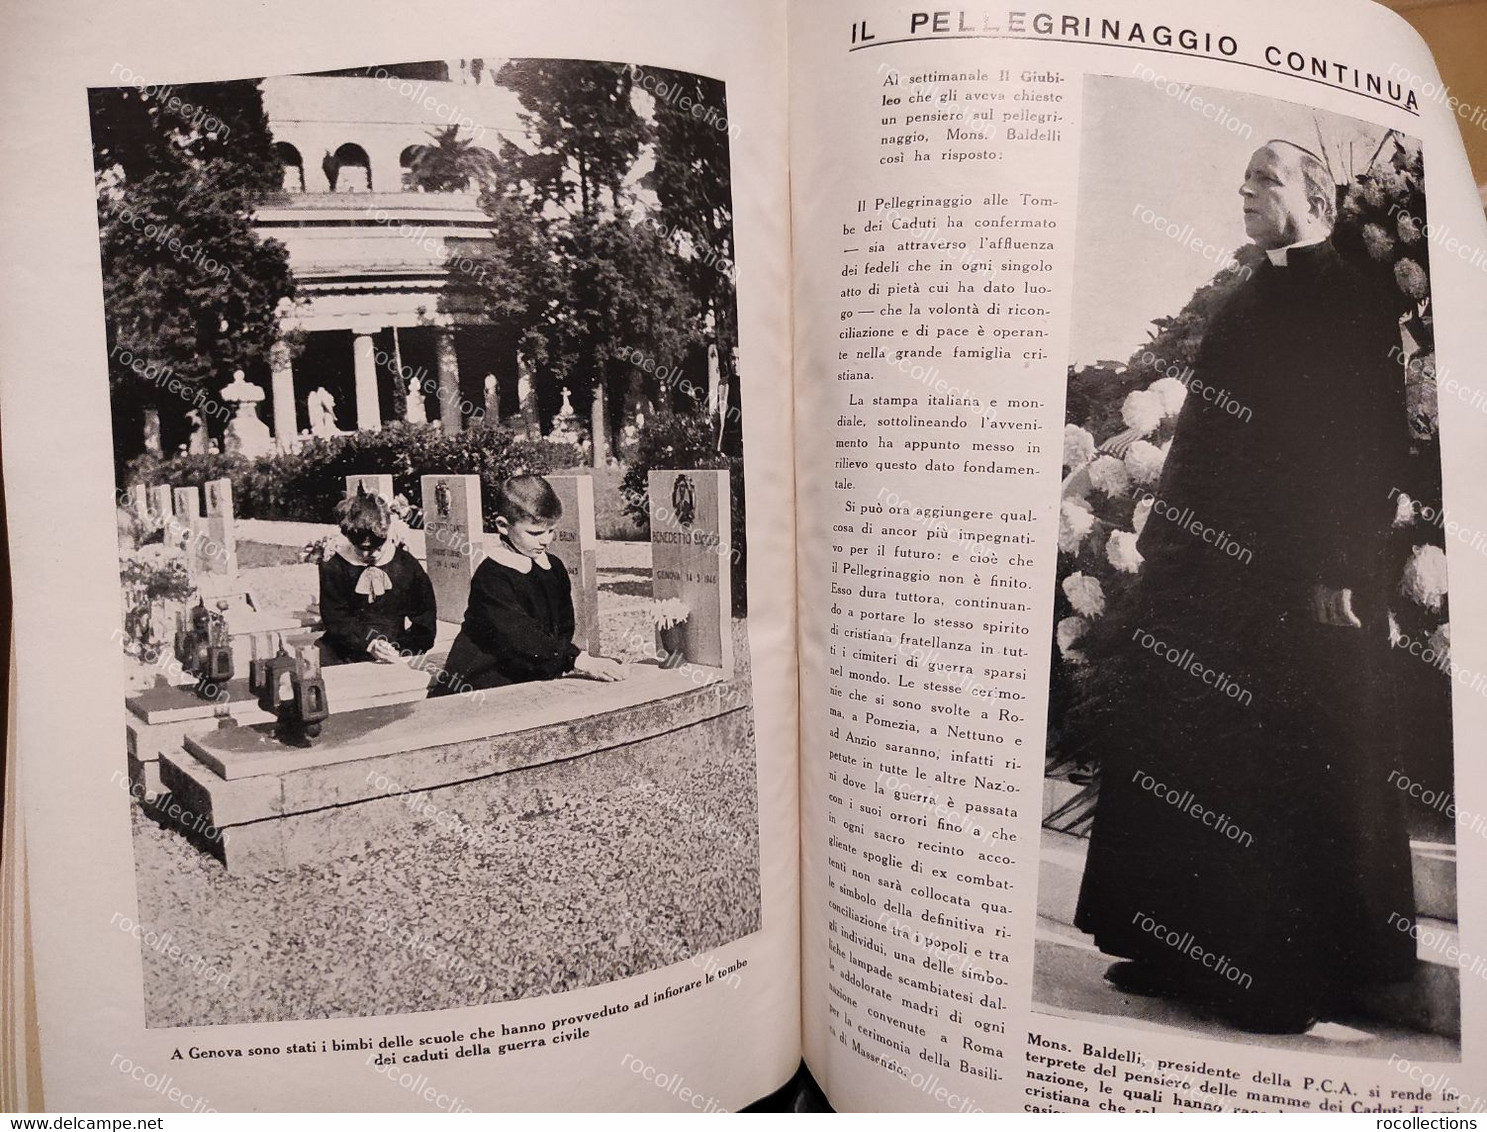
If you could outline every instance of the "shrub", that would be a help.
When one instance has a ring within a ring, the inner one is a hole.
[[[686,469],[725,469],[729,471],[732,505],[729,557],[731,564],[733,611],[736,617],[747,613],[747,553],[743,459],[716,451],[713,426],[704,411],[693,410],[679,412],[663,411],[648,419],[639,434],[634,459],[624,476],[621,486],[625,511],[649,538],[649,515],[648,474],[651,470]]]
[[[583,454],[573,445],[523,439],[510,429],[483,423],[451,436],[432,426],[398,422],[381,429],[307,440],[298,451],[250,459],[228,454],[189,455],[166,460],[146,455],[129,463],[125,482],[190,486],[225,477],[233,482],[235,512],[239,517],[324,523],[334,522],[334,507],[344,494],[346,475],[385,473],[393,475],[395,491],[416,502],[421,498],[419,477],[428,474],[475,474],[481,478],[483,499],[490,500],[502,479],[524,472],[549,473],[580,465]]]

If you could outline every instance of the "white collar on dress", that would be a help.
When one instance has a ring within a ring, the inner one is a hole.
[[[542,569],[547,570],[551,568],[551,562],[546,552],[535,559],[517,552],[508,546],[504,539],[497,535],[494,540],[486,545],[486,555],[498,563],[522,574],[526,574],[530,572],[534,563]]]

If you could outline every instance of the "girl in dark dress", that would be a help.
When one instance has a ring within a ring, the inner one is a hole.
[[[393,515],[383,498],[358,491],[336,507],[344,542],[319,567],[320,610],[325,629],[319,647],[323,666],[368,661],[388,663],[427,651],[435,641],[437,616],[434,591],[429,577],[417,560],[400,544],[388,539]]]
[[[624,679],[624,667],[614,660],[590,656],[572,643],[576,620],[568,573],[560,560],[546,552],[563,506],[550,485],[539,475],[521,475],[506,480],[499,493],[494,523],[500,540],[486,546],[486,556],[473,574],[469,601],[462,626],[446,662],[444,678],[430,690],[431,697],[557,677],[572,673],[604,681]]]

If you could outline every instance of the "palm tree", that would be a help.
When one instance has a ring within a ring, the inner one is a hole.
[[[430,133],[432,144],[419,146],[412,157],[410,170],[413,187],[426,192],[466,191],[472,180],[482,184],[493,175],[492,156],[489,151],[474,145],[473,140],[459,139],[457,124]]]

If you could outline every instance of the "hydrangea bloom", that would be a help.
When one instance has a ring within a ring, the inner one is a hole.
[[[1148,391],[1157,395],[1161,403],[1164,415],[1168,417],[1175,417],[1180,411],[1186,399],[1188,388],[1182,381],[1172,377],[1164,377],[1155,382],[1149,387]]]
[[[1421,238],[1422,232],[1419,224],[1413,216],[1406,212],[1399,212],[1397,229],[1400,240],[1411,243],[1416,242]]]
[[[1123,403],[1121,413],[1124,424],[1144,435],[1156,430],[1160,425],[1165,415],[1162,399],[1158,394],[1148,389],[1135,391],[1129,394]]]
[[[1428,637],[1426,650],[1435,654],[1432,663],[1443,671],[1450,672],[1450,626],[1448,622],[1442,624]]]
[[[1165,463],[1166,455],[1163,450],[1145,440],[1139,440],[1132,443],[1128,449],[1124,461],[1124,467],[1130,478],[1137,485],[1155,484],[1160,477]]]
[[[1081,467],[1094,458],[1096,450],[1095,440],[1091,433],[1082,427],[1071,423],[1064,426],[1063,468],[1070,470]]]
[[[1095,617],[1102,615],[1105,609],[1105,597],[1099,580],[1077,571],[1063,580],[1062,589],[1075,611],[1082,616]]]
[[[1423,269],[1413,259],[1405,258],[1396,263],[1394,271],[1396,281],[1403,292],[1417,301],[1425,298],[1429,291],[1429,281]]]
[[[1122,573],[1133,574],[1138,572],[1144,559],[1137,549],[1137,535],[1131,532],[1117,530],[1112,532],[1107,542],[1106,557],[1114,568]]]
[[[1087,659],[1084,654],[1072,647],[1088,630],[1090,624],[1085,618],[1078,616],[1070,616],[1059,620],[1056,629],[1056,637],[1058,648],[1063,659],[1071,663],[1084,663]]]
[[[1394,240],[1380,224],[1370,223],[1363,227],[1361,235],[1366,248],[1371,257],[1378,262],[1386,262],[1392,258],[1394,251]]]
[[[1407,494],[1400,492],[1396,498],[1396,511],[1392,526],[1397,527],[1409,525],[1414,519],[1414,503]]]
[[[1430,611],[1438,611],[1447,592],[1447,580],[1446,557],[1444,550],[1436,546],[1427,544],[1415,547],[1404,571],[1399,591]]]
[[[1111,455],[1102,455],[1089,465],[1090,482],[1096,489],[1113,496],[1122,495],[1130,489],[1130,478],[1125,465],[1119,458]]]
[[[1067,499],[1061,503],[1058,542],[1060,553],[1077,554],[1084,539],[1094,527],[1095,517],[1083,500]]]

